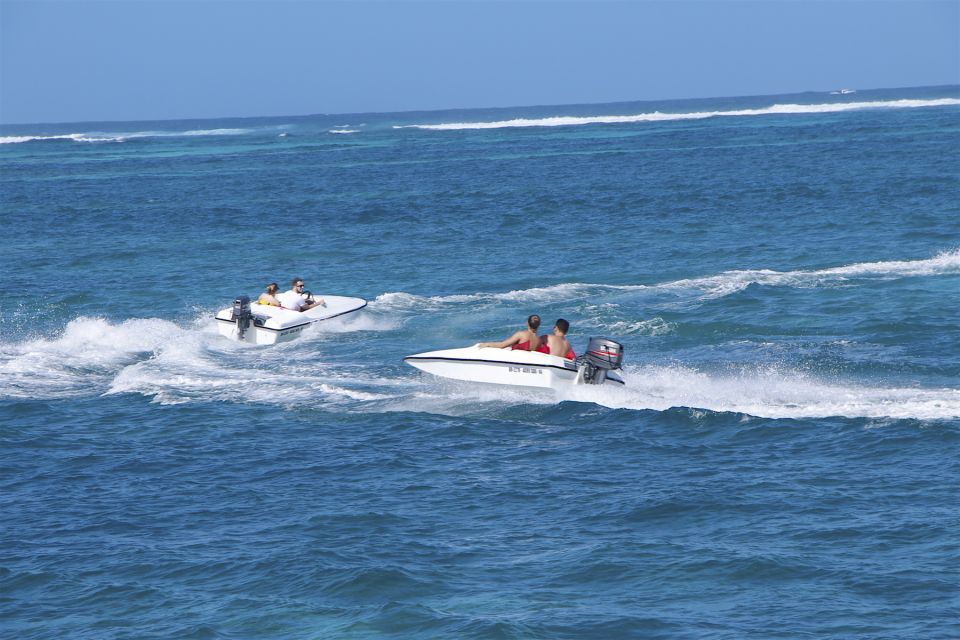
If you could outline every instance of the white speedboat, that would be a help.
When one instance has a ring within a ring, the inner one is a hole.
[[[305,328],[312,324],[358,311],[367,305],[367,301],[360,298],[336,296],[321,296],[326,304],[300,312],[269,305],[251,303],[249,297],[241,296],[234,300],[233,306],[219,311],[216,317],[219,332],[226,337],[256,344],[267,345],[290,340],[300,335]]]
[[[609,338],[591,338],[586,353],[576,360],[535,352],[474,346],[421,353],[405,357],[404,362],[436,376],[472,382],[539,388],[550,388],[558,390],[570,385],[589,384],[625,385],[621,369],[623,353],[623,346]]]

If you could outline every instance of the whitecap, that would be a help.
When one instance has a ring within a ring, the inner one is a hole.
[[[574,126],[597,124],[628,124],[632,123],[695,120],[719,117],[745,117],[750,116],[833,113],[872,109],[895,109],[956,106],[960,105],[960,99],[950,98],[919,100],[908,99],[877,101],[845,102],[818,104],[775,104],[764,108],[715,111],[664,113],[658,111],[628,115],[560,116],[538,118],[519,118],[507,120],[483,122],[463,122],[407,125],[395,125],[394,128],[412,128],[428,130],[471,130],[512,128]]]
[[[121,142],[131,135],[115,135],[83,133],[73,133],[69,134],[42,136],[40,135],[32,136],[6,136],[0,137],[0,144],[15,144],[38,141],[45,141],[64,140],[76,142]]]
[[[50,135],[0,136],[0,144],[17,144],[31,142],[37,142],[62,140],[67,141],[93,143],[116,142],[124,142],[131,139],[150,138],[180,137],[223,136],[241,135],[253,132],[249,129],[223,128],[219,129],[176,131],[162,131],[110,132],[84,132]]]

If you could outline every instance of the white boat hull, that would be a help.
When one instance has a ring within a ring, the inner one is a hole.
[[[469,347],[428,352],[407,356],[404,361],[414,367],[431,374],[441,377],[472,382],[526,387],[559,389],[578,384],[585,384],[579,374],[577,362],[560,357],[535,352],[473,346]],[[601,384],[623,385],[624,381],[619,372],[610,370]]]
[[[320,306],[301,312],[255,303],[250,304],[253,321],[243,332],[243,341],[255,344],[268,345],[295,339],[310,325],[354,312],[364,308],[368,302],[360,298],[337,296],[316,296],[325,300],[326,306]],[[229,307],[218,312],[215,317],[220,335],[236,340],[240,339],[240,331],[233,319],[233,308]]]

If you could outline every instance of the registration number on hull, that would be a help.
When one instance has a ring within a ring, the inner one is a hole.
[[[543,369],[535,367],[509,366],[508,371],[512,373],[542,374],[543,374]]]

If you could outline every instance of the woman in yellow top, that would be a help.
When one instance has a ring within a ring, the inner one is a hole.
[[[281,306],[281,304],[276,295],[279,289],[277,283],[270,283],[267,287],[264,293],[261,294],[259,298],[258,303],[262,305]]]

